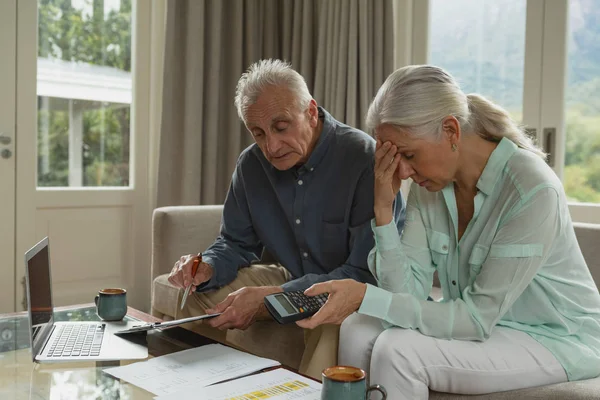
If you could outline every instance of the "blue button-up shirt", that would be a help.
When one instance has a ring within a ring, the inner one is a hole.
[[[367,266],[367,255],[375,243],[369,221],[374,217],[373,204],[375,140],[365,133],[337,121],[319,106],[319,114],[323,122],[321,135],[306,164],[284,171],[279,171],[269,163],[256,143],[243,151],[238,160],[224,206],[221,233],[213,245],[202,254],[203,260],[213,266],[214,272],[212,279],[197,290],[204,291],[218,288],[235,280],[238,269],[258,260],[264,248],[291,273],[293,279],[282,286],[285,291],[305,289],[315,283],[329,280],[350,278],[363,282],[376,283]],[[395,220],[400,231],[404,221],[404,206],[401,194],[397,195],[395,210]]]

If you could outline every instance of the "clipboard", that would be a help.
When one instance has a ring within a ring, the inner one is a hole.
[[[135,325],[131,328],[119,331],[113,332],[114,335],[125,335],[130,334],[141,333],[156,329],[160,330],[170,328],[181,325],[187,323],[201,320],[213,318],[222,314],[220,313],[216,313],[214,314],[209,314],[170,321],[150,323]]]

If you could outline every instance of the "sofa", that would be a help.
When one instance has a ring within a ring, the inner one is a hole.
[[[176,260],[183,254],[193,254],[208,247],[219,233],[222,209],[221,204],[211,206],[183,206],[158,208],[153,212],[152,235],[152,300],[151,311],[153,316],[166,320],[179,318],[178,312],[182,291],[169,284],[166,278]],[[298,368],[304,345],[304,337],[302,329],[293,324],[281,326],[272,321],[257,322],[242,336],[238,330],[229,330],[225,335],[217,337],[209,331],[204,330],[201,324],[185,326],[190,329],[232,346],[246,349],[257,355],[274,359],[292,368]],[[484,395],[469,396],[434,392],[430,391],[430,399],[440,400],[477,399],[502,400],[511,399],[551,400],[557,399],[583,400],[600,399],[600,378]],[[600,225],[577,223],[575,227],[577,237],[597,287],[600,283]],[[431,297],[440,298],[440,288],[434,287]],[[262,262],[269,262],[269,255],[264,255]],[[280,334],[283,329],[286,334]]]

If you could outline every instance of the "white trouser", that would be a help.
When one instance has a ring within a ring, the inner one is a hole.
[[[516,330],[496,326],[489,339],[484,342],[439,339],[424,335],[414,330],[398,328],[384,329],[380,320],[355,313],[347,318],[342,325],[340,333],[338,363],[363,368],[367,373],[371,384],[382,384],[387,390],[389,400],[411,399],[429,399],[429,389],[440,392],[463,394],[481,394],[539,386],[567,381],[566,373],[552,353],[527,334]]]

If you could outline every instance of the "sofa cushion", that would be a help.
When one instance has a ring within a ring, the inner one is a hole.
[[[429,400],[505,400],[522,399],[533,400],[594,400],[600,398],[600,378],[597,378],[589,380],[570,382],[518,390],[482,395],[470,396],[442,393],[430,391]]]
[[[597,244],[600,243],[600,224],[574,223],[574,228],[578,243],[591,274],[597,286],[600,286],[600,246]]]

